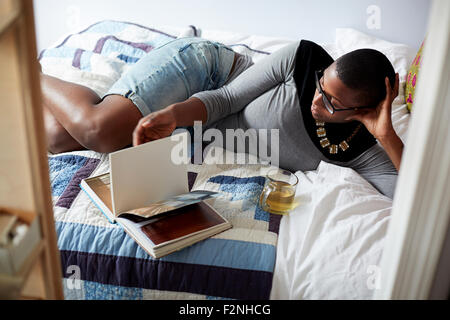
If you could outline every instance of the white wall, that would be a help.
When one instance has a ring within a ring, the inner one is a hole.
[[[109,19],[134,22],[148,26],[167,26],[184,27],[192,24],[200,28],[226,30],[245,33],[296,39],[308,39],[322,43],[334,41],[334,28],[339,27],[352,27],[369,34],[391,41],[405,43],[415,48],[419,47],[424,37],[430,4],[430,0],[259,0],[226,0],[222,1],[212,0],[94,0],[34,0],[38,45],[39,50],[49,46],[63,35],[100,20]]]

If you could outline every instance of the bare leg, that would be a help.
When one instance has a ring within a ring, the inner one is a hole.
[[[74,138],[67,131],[56,118],[50,110],[48,105],[51,104],[57,103],[52,95],[54,90],[61,91],[69,89],[81,100],[88,100],[88,95],[84,93],[83,87],[79,86],[82,90],[72,90],[78,85],[74,84],[72,88],[64,85],[66,83],[48,75],[41,74],[41,83],[43,103],[44,120],[47,138],[47,148],[50,153],[59,153],[77,150],[82,150],[86,149]],[[91,90],[85,87],[86,91],[90,91]]]
[[[46,75],[41,74],[41,86],[42,90],[49,151],[54,153],[78,150],[85,148],[100,152],[110,152],[118,150],[132,143],[132,133],[142,115],[133,103],[128,99],[118,95],[111,95],[102,100],[94,91],[87,87]]]
[[[47,139],[47,148],[49,152],[54,153],[59,153],[77,150],[84,150],[85,148],[72,137],[67,131],[56,119],[44,103],[43,107],[44,117],[44,121]]]

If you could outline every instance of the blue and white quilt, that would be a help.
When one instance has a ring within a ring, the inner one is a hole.
[[[258,198],[264,184],[264,179],[258,166],[238,166],[190,165],[190,184],[195,179],[194,189],[205,189],[220,192],[220,197],[208,201],[232,224],[233,228],[189,247],[159,259],[152,258],[116,224],[111,224],[79,187],[81,179],[107,172],[109,168],[107,156],[90,150],[49,156],[49,163],[54,204],[55,223],[64,277],[65,299],[269,299],[275,262],[277,238],[280,218],[261,210],[257,204]]]
[[[223,167],[191,165],[190,181],[194,188],[218,191],[222,194],[211,203],[220,213],[232,223],[233,228],[189,247],[159,259],[154,259],[142,249],[116,224],[111,224],[78,186],[81,179],[109,172],[108,155],[90,151],[79,151],[56,155],[48,155],[56,228],[64,278],[65,299],[269,299],[276,257],[276,248],[280,218],[259,209],[257,201],[265,180],[256,166]],[[88,86],[101,95],[119,78],[122,73],[153,48],[177,37],[177,35],[125,22],[104,21],[96,24],[76,34],[70,35],[55,47],[44,50],[39,56],[43,72],[66,80]],[[249,45],[242,46],[237,43],[236,48],[262,56],[270,53],[259,50],[252,50]]]

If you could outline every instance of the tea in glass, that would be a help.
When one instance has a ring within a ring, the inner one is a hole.
[[[268,172],[263,190],[260,197],[260,205],[263,210],[276,214],[286,214],[297,205],[294,201],[298,179],[294,174],[286,170],[278,169],[273,169]]]

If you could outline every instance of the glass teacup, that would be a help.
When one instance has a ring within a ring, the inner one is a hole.
[[[298,183],[298,179],[296,175],[286,170],[276,168],[268,171],[264,187],[260,196],[259,203],[262,209],[271,213],[285,215],[297,205],[294,200],[296,192],[296,188]]]

